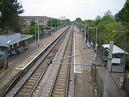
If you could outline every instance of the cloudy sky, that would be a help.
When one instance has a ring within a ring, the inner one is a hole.
[[[78,17],[79,17],[84,20],[87,19],[96,19],[94,18],[98,15],[103,16],[104,13],[109,10],[114,14],[118,12],[123,6],[126,0],[20,0],[22,4],[25,11],[22,15],[40,16],[45,16],[59,18],[61,16],[65,16],[65,17],[70,19],[73,20]]]

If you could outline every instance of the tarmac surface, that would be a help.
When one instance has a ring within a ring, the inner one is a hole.
[[[90,52],[89,51],[93,52],[93,50],[86,47],[86,45],[83,38],[83,35],[78,28],[75,27],[74,40],[75,45],[74,49],[75,54],[84,53],[85,53],[87,54],[85,54],[74,57],[74,64],[80,64],[80,65],[75,65],[74,68],[74,90],[75,88],[74,93],[75,97],[93,97],[92,94],[92,92],[89,80],[89,75],[91,71],[91,66],[81,66],[82,63],[83,64],[91,64],[93,59],[92,53],[86,53],[86,52]]]

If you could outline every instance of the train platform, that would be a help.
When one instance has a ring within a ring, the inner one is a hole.
[[[74,59],[74,64],[81,64],[80,65],[75,65],[74,66],[75,80],[74,84],[75,90],[75,97],[92,97],[93,93],[90,88],[91,88],[91,84],[88,82],[90,82],[88,78],[90,78],[91,72],[91,66],[81,66],[81,65],[82,64],[89,65],[95,64],[96,66],[96,78],[99,91],[101,96],[103,95],[105,78],[106,74],[105,63],[104,63],[99,59],[96,61],[94,57],[94,50],[91,46],[89,49],[86,45],[84,38],[83,40],[83,35],[79,30],[78,28],[75,28],[74,39],[75,46],[74,48],[75,52],[74,56],[75,55],[79,53],[92,52],[80,56],[76,56]],[[109,97],[128,97],[125,92],[124,88],[121,88],[120,85],[120,78],[124,76],[124,73],[120,73],[110,72],[112,73],[108,73],[108,93]]]
[[[2,92],[12,83],[13,83],[14,79],[18,77],[21,71],[25,69],[31,62],[32,60],[42,52],[44,52],[42,51],[46,49],[44,48],[46,48],[58,37],[63,33],[63,30],[64,32],[66,28],[64,28],[60,30],[56,32],[55,32],[49,37],[45,38],[42,40],[40,40],[40,46],[34,50],[33,51],[33,52],[27,54],[29,55],[24,54],[23,58],[24,57],[25,57],[22,61],[21,59],[20,62],[14,62],[13,66],[14,64],[14,66],[11,67],[2,74],[0,76],[0,96]],[[16,60],[16,58],[14,59]],[[20,58],[20,55],[19,56]],[[17,60],[18,61],[20,60]]]
[[[28,49],[27,50],[20,53],[16,55],[12,56],[8,58],[8,63],[9,67],[13,67],[17,64],[19,64],[25,60],[30,56],[36,51],[42,47],[44,46],[45,48],[46,44],[49,44],[49,41],[47,40],[51,40],[57,36],[60,32],[64,30],[65,29],[62,29],[54,33],[51,34],[53,35],[43,38],[40,39],[39,44],[40,44],[38,48],[38,45],[37,40],[35,41],[36,40],[32,41],[31,42],[28,46]]]
[[[83,55],[81,55],[74,57],[74,64],[81,64],[79,65],[74,65],[74,90],[75,88],[74,93],[74,97],[92,97],[92,93],[91,86],[89,80],[89,78],[91,70],[91,66],[80,66],[83,64],[87,64],[91,65],[92,63],[93,57],[91,52],[93,52],[93,50],[88,48],[87,47],[83,38],[83,35],[77,27],[75,27],[74,30],[74,55],[80,54],[80,53]],[[86,53],[89,52],[91,53]],[[83,52],[84,54],[82,54]]]

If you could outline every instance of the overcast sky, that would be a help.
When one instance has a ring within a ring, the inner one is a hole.
[[[22,15],[24,15],[29,16],[27,15],[36,16],[45,16],[59,18],[60,16],[64,16],[69,19],[74,20],[74,19],[79,17],[84,20],[87,19],[95,19],[97,15],[103,16],[103,14],[109,10],[114,14],[118,12],[123,6],[126,0],[20,0],[25,11]]]

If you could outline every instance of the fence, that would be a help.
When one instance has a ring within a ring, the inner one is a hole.
[[[126,75],[125,84],[125,89],[128,96],[129,94],[129,71]]]
[[[97,97],[103,97],[103,94],[105,82],[105,78],[106,70],[104,66],[97,66],[96,68],[96,65],[93,65],[91,69],[92,76],[93,80],[96,84],[97,88]],[[120,88],[119,86],[118,88],[118,86],[114,80],[111,74],[111,73],[108,72],[107,76],[108,76],[107,80],[109,81],[107,82],[108,86],[107,90],[108,96],[107,97],[127,97],[125,95],[123,96],[123,94]]]

